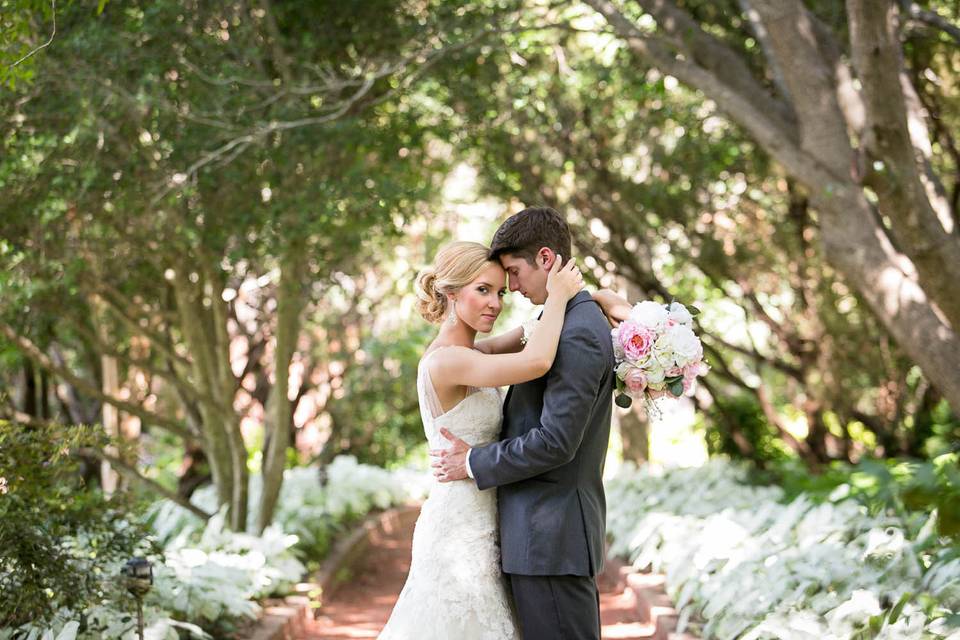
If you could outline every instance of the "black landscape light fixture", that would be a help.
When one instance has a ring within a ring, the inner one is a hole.
[[[138,611],[138,635],[140,640],[144,640],[143,603],[143,598],[151,589],[153,582],[153,572],[152,563],[141,557],[137,557],[128,561],[121,570],[126,588],[136,599]]]

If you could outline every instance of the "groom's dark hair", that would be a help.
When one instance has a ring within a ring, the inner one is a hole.
[[[529,207],[511,216],[501,224],[495,233],[491,243],[490,258],[494,260],[506,253],[525,259],[530,265],[535,265],[535,258],[541,247],[548,247],[568,261],[571,256],[571,237],[568,225],[561,215],[551,207]]]

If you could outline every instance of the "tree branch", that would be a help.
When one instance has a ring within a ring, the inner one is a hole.
[[[56,5],[55,0],[51,0],[51,11],[53,24],[52,28],[52,32],[47,42],[37,47],[7,67],[12,70],[44,48],[50,45],[53,41],[56,34]]]
[[[125,325],[135,334],[143,336],[150,340],[151,345],[160,351],[170,360],[184,366],[191,365],[188,360],[176,353],[172,345],[167,342],[166,337],[156,331],[145,318],[138,318],[129,310],[133,305],[126,299],[124,295],[106,283],[100,280],[96,286],[99,290],[91,293],[97,300],[102,301],[109,310]],[[127,304],[122,304],[121,300]]]
[[[137,481],[163,497],[176,503],[183,507],[193,514],[205,521],[210,519],[213,515],[201,509],[179,494],[166,488],[154,480],[143,475],[134,467],[121,459],[100,450],[87,447],[75,449],[74,454],[95,457],[108,463],[118,472],[133,480]]]
[[[74,374],[65,367],[58,366],[29,339],[19,334],[9,325],[4,322],[0,322],[0,333],[6,336],[10,340],[28,357],[38,365],[67,381],[86,395],[97,398],[114,406],[121,410],[141,418],[146,423],[158,426],[188,441],[196,440],[196,436],[178,422],[169,418],[150,412],[135,404],[109,396],[101,391],[97,386],[86,381]]]
[[[848,181],[849,163],[828,165],[797,143],[801,129],[776,117],[777,110],[767,111],[759,106],[756,96],[741,94],[715,74],[701,67],[688,57],[678,56],[661,40],[643,33],[608,0],[584,0],[608,20],[618,34],[636,54],[649,60],[662,71],[676,77],[689,86],[701,91],[715,102],[734,121],[753,136],[756,142],[794,174],[806,183],[828,191],[837,192],[843,189]],[[849,147],[843,156],[851,156]],[[845,129],[840,139],[846,140]],[[791,92],[798,90],[791,86]]]
[[[960,45],[960,27],[956,26],[946,18],[931,10],[924,9],[916,3],[909,0],[900,0],[900,6],[903,13],[911,19],[931,26],[943,32],[956,43]]]

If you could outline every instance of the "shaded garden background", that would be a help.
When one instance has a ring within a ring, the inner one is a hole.
[[[212,512],[190,501],[197,488],[212,483],[231,530],[261,533],[274,521],[285,468],[326,465],[342,452],[390,469],[424,457],[413,374],[432,330],[413,313],[412,279],[444,240],[488,238],[501,219],[527,205],[546,203],[566,215],[592,286],[615,287],[630,298],[697,303],[699,326],[712,371],[695,396],[694,438],[710,452],[748,461],[768,478],[809,487],[857,463],[873,464],[880,495],[910,509],[939,510],[942,534],[955,533],[960,513],[955,455],[960,447],[960,175],[959,2],[847,1],[515,1],[223,2],[173,1],[84,3],[0,2],[3,40],[0,160],[0,447],[15,441],[65,455],[72,465],[60,503],[166,497],[209,519]],[[638,462],[650,459],[650,421],[639,409],[619,413],[615,455]],[[0,469],[11,496],[45,472],[18,458]],[[513,299],[497,331],[527,317],[530,308]],[[23,611],[7,610],[0,626],[29,621]],[[249,498],[251,473],[263,479],[254,504]],[[19,508],[7,497],[5,524]]]

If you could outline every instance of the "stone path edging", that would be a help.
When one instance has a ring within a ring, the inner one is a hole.
[[[243,636],[243,640],[293,640],[303,634],[308,626],[308,616],[310,616],[310,598],[306,596],[289,596],[273,604],[264,604],[261,618],[251,630]]]
[[[620,582],[633,594],[640,622],[650,624],[656,628],[650,640],[699,640],[699,638],[689,632],[677,633],[676,629],[678,617],[678,613],[665,590],[665,576],[661,574],[637,570],[618,557],[608,557],[605,573],[617,575]]]
[[[388,527],[402,526],[409,518],[415,520],[420,506],[405,505],[369,515],[345,537],[336,542],[319,569],[314,575],[312,584],[298,585],[312,595],[292,595],[279,600],[269,600],[263,606],[263,613],[254,626],[242,636],[242,640],[294,640],[306,634],[318,600],[329,599],[340,584],[344,569],[348,569],[362,557],[370,544],[371,535]]]
[[[409,521],[415,521],[420,511],[420,505],[403,505],[369,516],[346,537],[337,542],[314,576],[314,582],[318,585],[320,602],[330,599],[340,585],[344,570],[350,570],[351,566],[361,559],[371,543],[371,538],[376,532],[402,526]]]

